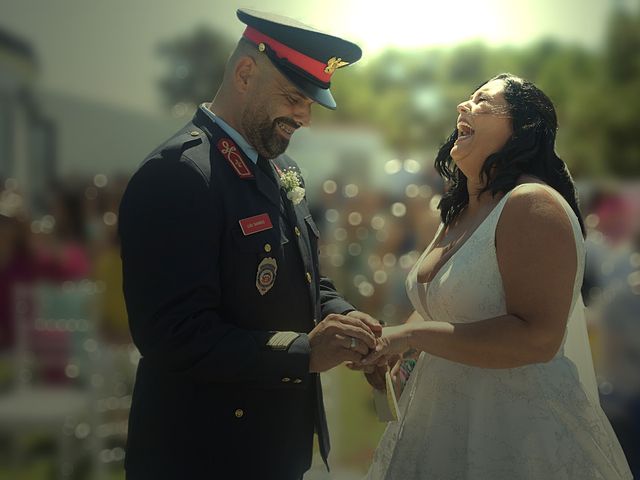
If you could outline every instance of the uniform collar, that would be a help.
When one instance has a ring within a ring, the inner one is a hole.
[[[254,153],[254,157],[249,157],[248,153],[255,151],[237,131],[229,126],[219,117],[209,111],[203,103],[197,110],[191,124],[207,133],[210,142],[217,147],[216,151],[220,150],[220,156],[229,162],[220,149],[218,143],[227,137],[240,150],[240,154],[248,169],[251,171],[252,175],[244,177],[248,180],[253,180],[258,190],[284,213],[284,209],[281,198],[279,185],[272,181],[262,169],[257,166],[257,160],[258,154]]]
[[[208,104],[204,103],[200,105],[199,109],[204,113],[226,133],[236,144],[255,165],[258,159],[258,152],[247,142],[243,136],[220,117],[208,109]]]

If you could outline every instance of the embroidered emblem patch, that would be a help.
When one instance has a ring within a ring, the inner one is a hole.
[[[217,147],[224,157],[229,163],[240,178],[253,178],[254,176],[243,159],[236,144],[231,139],[223,138],[218,141]]]
[[[266,230],[273,228],[272,223],[268,214],[264,213],[256,216],[246,218],[239,221],[240,226],[243,233],[246,236]]]
[[[270,257],[266,257],[259,264],[256,277],[256,287],[261,295],[265,295],[273,286],[276,280],[277,268],[277,263],[275,259]]]

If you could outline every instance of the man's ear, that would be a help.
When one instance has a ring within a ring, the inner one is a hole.
[[[239,93],[246,93],[250,88],[251,84],[258,73],[258,67],[254,59],[249,56],[242,56],[236,63],[234,71],[234,86]]]

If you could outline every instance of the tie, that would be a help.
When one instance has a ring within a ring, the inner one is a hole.
[[[269,160],[262,157],[263,156],[258,156],[257,164],[260,169],[265,173],[270,180],[277,184],[278,184],[275,175],[274,170],[271,165]]]

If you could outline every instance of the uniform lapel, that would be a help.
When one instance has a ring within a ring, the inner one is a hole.
[[[311,300],[313,318],[316,319],[316,314],[315,310],[316,298],[315,285],[317,280],[313,265],[314,252],[310,251],[312,243],[306,225],[305,217],[310,214],[304,201],[295,206],[292,201],[288,199],[283,187],[281,188],[282,194],[282,200],[286,206],[287,213],[286,217],[293,231],[296,244],[305,269],[305,280],[308,284],[308,290]],[[285,170],[285,165],[281,163],[280,158],[273,160],[275,166],[281,171]]]
[[[235,145],[224,130],[199,109],[194,116],[193,123],[207,133],[210,139],[210,144],[215,148],[219,141],[223,139],[229,140],[236,148],[251,175],[240,177],[247,182],[255,182],[256,189],[263,195],[283,213],[283,208],[281,202],[279,185],[275,183],[248,157],[243,150]]]
[[[250,164],[250,167],[254,173],[256,188],[271,202],[275,205],[281,208],[280,193],[279,185],[273,182],[262,169],[258,168],[251,160],[247,159]]]

